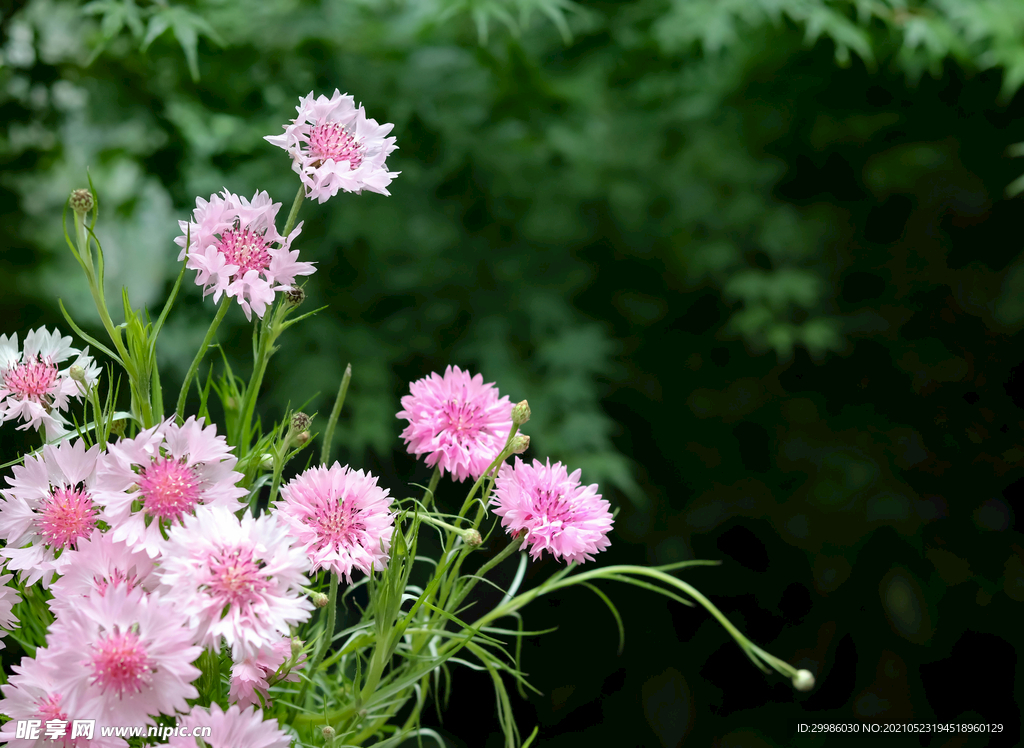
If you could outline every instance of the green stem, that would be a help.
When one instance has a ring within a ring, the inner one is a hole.
[[[305,188],[300,182],[300,186],[292,205],[286,221],[285,227],[282,236],[287,238],[294,226],[301,206],[305,196]]]
[[[249,453],[249,443],[251,438],[252,420],[254,413],[258,394],[267,365],[272,352],[273,338],[277,338],[271,320],[276,310],[267,313],[261,326],[257,351],[254,362],[254,366],[250,381],[246,389],[239,427],[239,453],[243,455]]]
[[[304,680],[296,703],[300,706],[304,705],[305,696],[309,685],[333,640],[336,617],[338,586],[338,575],[332,572],[327,572],[330,576],[330,584],[328,598],[326,627],[317,646],[317,650],[313,660],[307,671],[309,677]]]
[[[352,369],[349,362],[344,373],[328,423],[323,440],[320,459],[321,464],[327,465],[329,460],[334,433],[336,426],[347,392],[351,378]],[[300,189],[300,196],[302,192]]]
[[[454,614],[458,607],[461,603],[480,580],[488,572],[520,549],[522,545],[522,539],[513,538],[509,545],[498,554],[479,569],[474,576],[476,578],[470,578],[456,595],[454,599],[445,608]]]
[[[441,471],[440,467],[436,467],[432,475],[424,495],[423,504],[426,506],[433,502],[434,493],[441,477]]]
[[[225,295],[192,363],[187,372],[177,400],[176,413],[179,421],[183,419],[184,407],[190,385],[207,350],[213,339],[218,328],[226,314],[231,302],[231,298]]]

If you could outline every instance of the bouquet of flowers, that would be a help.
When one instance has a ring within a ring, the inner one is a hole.
[[[6,486],[0,489],[0,559],[0,626],[26,653],[2,684],[0,739],[14,746],[205,746],[209,748],[286,748],[290,746],[398,746],[410,738],[442,738],[419,722],[423,707],[447,692],[453,665],[488,671],[495,688],[498,725],[507,746],[529,745],[538,734],[519,735],[506,687],[527,685],[518,664],[525,605],[572,585],[583,585],[603,599],[623,631],[616,607],[595,582],[610,580],[634,584],[688,606],[698,602],[719,620],[757,666],[782,673],[805,691],[814,679],[750,643],[708,600],[674,573],[703,560],[658,567],[595,565],[595,556],[608,547],[614,516],[608,501],[571,466],[520,457],[529,450],[527,400],[515,404],[481,376],[454,366],[411,383],[397,416],[405,425],[399,437],[434,473],[415,495],[398,499],[369,472],[330,460],[333,436],[353,371],[348,367],[318,443],[303,412],[286,413],[269,429],[255,414],[264,374],[284,332],[318,310],[299,313],[305,295],[297,280],[315,273],[314,263],[299,259],[300,208],[308,197],[323,203],[340,192],[384,194],[397,174],[385,165],[397,139],[337,90],[332,97],[304,96],[284,134],[265,138],[288,153],[301,184],[281,231],[276,228],[280,205],[263,191],[248,199],[227,191],[197,200],[193,215],[180,223],[181,274],[156,321],[122,295],[124,323],[114,324],[104,286],[104,255],[94,232],[100,204],[93,188],[74,190],[68,202],[74,229],[64,233],[92,294],[107,342],[91,337],[63,310],[75,338],[46,328],[0,336],[0,419],[38,430],[44,444],[4,466]],[[186,375],[172,412],[166,412],[155,345],[188,270],[218,308]],[[227,312],[236,303],[253,326],[253,365],[247,380],[225,365],[203,379],[199,371]],[[465,615],[473,590],[495,567],[516,555],[519,569],[492,610]],[[566,566],[533,589],[522,589],[526,566],[546,552]],[[436,496],[442,478],[469,487],[460,506]],[[417,554],[421,530],[439,535],[437,558]],[[355,624],[338,630],[338,607],[357,608]],[[298,457],[307,466],[285,482],[285,470]],[[93,354],[109,358],[106,376]]]

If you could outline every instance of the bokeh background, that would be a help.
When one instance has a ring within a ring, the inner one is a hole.
[[[195,0],[0,1],[0,324],[3,334],[59,324],[58,295],[83,327],[97,328],[85,287],[63,242],[61,211],[69,191],[94,179],[110,287],[127,286],[134,304],[159,309],[177,272],[174,238],[198,195],[266,189],[287,209],[298,185],[285,154],[262,140],[292,118],[300,94],[350,92],[378,122],[395,122],[392,196],[346,195],[303,207],[302,258],[318,262],[306,303],[330,308],[292,330],[268,375],[263,417],[280,419],[289,402],[326,415],[346,362],[355,372],[338,437],[341,460],[377,472],[397,496],[430,473],[401,450],[395,413],[410,381],[452,363],[471,369],[533,407],[531,454],[579,466],[620,511],[604,564],[719,559],[723,565],[684,572],[753,641],[819,678],[808,695],[756,670],[712,617],[636,589],[605,586],[625,618],[626,647],[617,657],[615,622],[598,598],[576,589],[525,610],[530,628],[560,627],[524,647],[524,667],[543,694],[515,701],[518,724],[545,746],[771,746],[832,744],[842,739],[797,737],[797,723],[987,722],[1004,724],[1003,736],[885,737],[891,745],[992,746],[1019,744],[1024,543],[1018,518],[1024,460],[1024,262],[1014,143],[1024,139],[1024,4],[1014,0],[646,0],[574,3],[563,0]],[[462,669],[446,710],[426,717],[456,746],[498,746],[489,676]],[[212,315],[189,275],[158,349],[166,388],[174,392]],[[224,349],[242,371],[252,330],[236,308],[220,330]],[[0,435],[5,455],[23,447],[25,436],[8,425]],[[551,561],[531,565],[531,579],[552,573]],[[449,484],[439,495],[455,503],[461,490]]]

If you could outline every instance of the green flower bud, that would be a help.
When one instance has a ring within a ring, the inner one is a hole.
[[[515,425],[521,425],[529,421],[531,416],[531,410],[527,400],[523,400],[514,406],[512,410],[512,419]]]
[[[70,206],[74,212],[83,215],[87,213],[93,209],[95,202],[92,193],[89,189],[77,189],[72,191],[69,200]]]
[[[299,306],[305,300],[306,294],[302,288],[297,286],[286,292],[285,293],[285,298],[288,304],[294,307]]]
[[[815,678],[807,669],[801,669],[796,672],[792,679],[792,682],[795,689],[803,692],[810,691],[815,686]]]
[[[518,434],[512,439],[510,447],[513,454],[523,454],[528,449],[530,442],[530,436],[522,434]]]

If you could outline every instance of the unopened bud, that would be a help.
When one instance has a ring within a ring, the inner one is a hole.
[[[322,727],[322,734],[324,739],[329,743],[334,739],[336,735],[336,731],[329,725],[325,725],[327,726]]]
[[[297,637],[293,637],[290,642],[291,646],[291,655],[293,659],[298,658],[301,654],[305,644],[305,642]]]
[[[272,471],[274,464],[273,455],[268,453],[264,453],[261,458],[260,469],[264,471]]]
[[[124,435],[127,423],[126,419],[117,419],[112,422],[111,427],[111,432],[119,437]]]
[[[514,406],[512,410],[512,419],[515,425],[521,425],[529,421],[531,416],[531,410],[527,400],[523,400]]]
[[[513,454],[523,454],[528,449],[530,442],[530,438],[528,435],[518,434],[512,439],[510,447]]]
[[[228,397],[223,401],[223,405],[226,410],[232,411],[237,410],[238,406],[238,401],[233,397]]]
[[[311,435],[307,432],[302,432],[295,436],[294,441],[298,446],[302,446],[309,442]]]
[[[89,189],[76,189],[71,192],[69,203],[73,211],[79,214],[85,214],[92,210],[95,204],[93,196]]]
[[[476,547],[480,545],[482,541],[482,537],[478,531],[474,529],[466,529],[461,534],[462,538],[466,545],[470,547]]]
[[[796,672],[792,679],[792,682],[795,689],[803,692],[810,691],[815,686],[815,679],[811,672],[805,669],[801,669]]]
[[[80,366],[74,365],[68,370],[68,374],[72,380],[84,385],[86,384],[86,371]]]
[[[290,422],[290,429],[294,432],[304,432],[308,430],[312,419],[305,413],[300,412],[293,415]]]
[[[285,298],[288,304],[294,307],[299,306],[305,299],[306,294],[302,288],[296,286],[285,292]]]
[[[328,595],[318,592],[312,592],[310,597],[314,605],[318,608],[323,608],[327,606],[329,602],[329,598]]]

